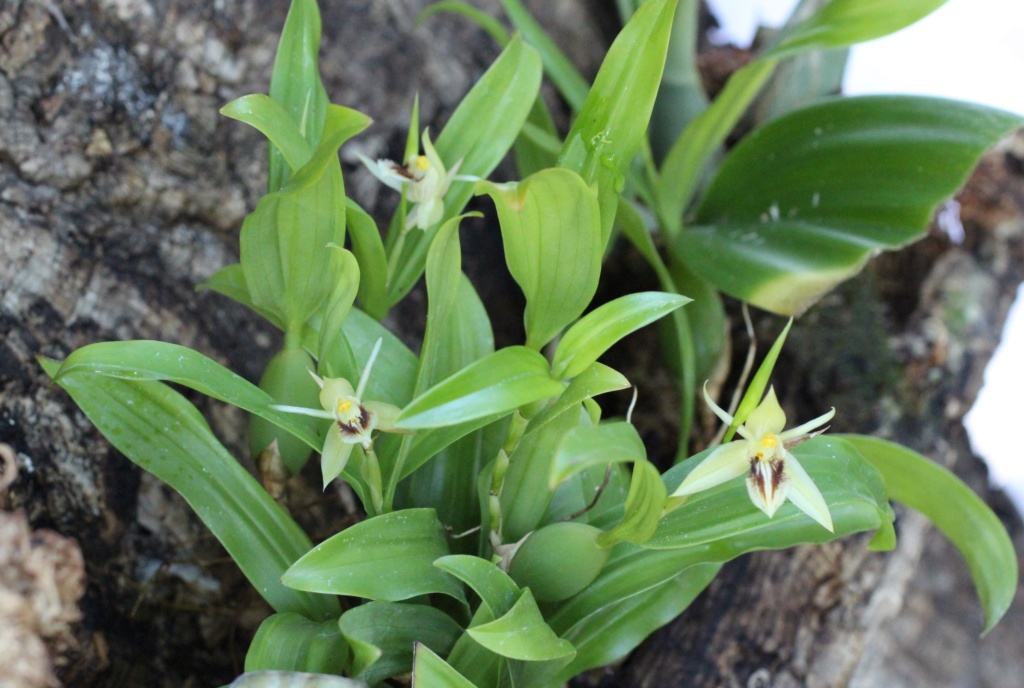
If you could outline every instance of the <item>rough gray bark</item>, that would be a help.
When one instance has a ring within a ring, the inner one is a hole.
[[[266,609],[178,497],[116,455],[61,391],[48,383],[33,358],[39,354],[61,358],[77,347],[102,340],[152,338],[192,346],[254,381],[278,344],[278,335],[247,311],[193,286],[237,258],[237,229],[265,185],[263,144],[256,133],[217,115],[220,105],[241,94],[264,92],[287,2],[248,0],[224,4],[185,0],[6,0],[0,7],[0,230],[5,260],[0,276],[0,439],[15,450],[18,475],[2,506],[22,508],[33,528],[49,528],[80,543],[88,583],[74,637],[56,645],[57,675],[66,685],[219,685],[239,672],[245,648]],[[900,550],[890,555],[865,555],[861,542],[751,557],[732,565],[680,622],[605,680],[612,685],[753,685],[766,675],[777,685],[919,685],[953,685],[950,672],[906,662],[912,656],[929,662],[930,632],[954,639],[979,629],[977,610],[958,573],[953,589],[963,613],[941,616],[942,587],[959,564],[923,567],[948,556],[920,520],[902,517]],[[420,92],[422,120],[436,129],[498,51],[482,33],[462,19],[434,17],[423,30],[411,25],[425,2],[334,0],[320,3],[325,18],[322,66],[331,100],[362,110],[377,124],[342,152],[349,192],[370,208],[384,209],[392,201],[355,164],[355,153],[394,156],[401,150],[412,94]],[[848,403],[865,411],[845,430],[900,429],[922,450],[944,447],[937,457],[945,461],[964,445],[958,427],[1020,271],[1021,225],[979,218],[970,223],[969,245],[943,252],[935,270],[982,277],[999,266],[978,298],[985,318],[959,339],[961,354],[936,361],[935,323],[941,323],[951,281],[937,276],[921,286],[931,262],[906,268],[921,278],[905,291],[881,289],[882,301],[922,297],[918,306],[898,310],[887,332],[896,342],[901,393],[878,405],[885,376],[876,377]],[[591,73],[602,51],[600,33],[575,0],[535,4]],[[825,373],[810,354],[787,361],[808,383],[795,393],[816,401],[835,389],[851,359],[838,359]],[[1020,608],[976,650],[964,651],[980,668],[1011,665],[996,649],[1020,638]],[[239,456],[244,455],[244,415],[195,397],[217,434]],[[854,287],[835,297],[863,305],[866,319],[847,332],[879,327],[874,295]],[[501,288],[478,282],[496,321],[510,308]],[[492,272],[484,239],[474,254],[467,249],[466,265]],[[1017,195],[1008,216],[1020,218],[1020,176],[1003,175]],[[837,326],[828,305],[815,311],[823,334]],[[988,180],[973,207],[993,212]],[[866,370],[881,348],[850,354]],[[958,466],[981,489],[977,462]],[[873,412],[894,407],[911,410],[896,415]],[[399,322],[414,339],[416,328]]]

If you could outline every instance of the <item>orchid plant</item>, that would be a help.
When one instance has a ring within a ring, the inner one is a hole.
[[[43,366],[120,451],[184,495],[272,609],[250,645],[243,675],[232,685],[389,686],[410,673],[416,688],[556,686],[585,670],[615,661],[692,602],[725,561],[753,550],[824,542],[858,532],[874,532],[870,548],[894,547],[892,499],[930,516],[968,558],[989,629],[1008,607],[1018,581],[1013,546],[995,515],[951,474],[910,450],[870,436],[821,434],[837,409],[790,429],[769,379],[790,326],[767,354],[734,411],[721,408],[704,386],[704,401],[727,427],[725,443],[693,454],[689,438],[698,383],[724,356],[722,293],[783,315],[797,315],[877,253],[919,238],[937,204],[957,189],[984,149],[1022,122],[1015,116],[961,103],[897,97],[824,100],[800,90],[721,159],[714,154],[781,64],[897,31],[943,3],[937,0],[905,0],[900,14],[875,1],[837,0],[806,6],[759,57],[736,73],[711,104],[695,79],[696,0],[619,1],[624,23],[593,84],[586,83],[516,0],[502,0],[515,37],[466,4],[442,5],[484,22],[504,49],[432,142],[413,106],[404,162],[362,160],[377,179],[402,195],[386,231],[345,190],[337,149],[370,124],[367,116],[329,102],[317,66],[321,20],[315,0],[294,0],[282,35],[268,95],[240,97],[222,111],[267,136],[269,189],[242,225],[240,262],[213,275],[203,286],[245,304],[284,332],[284,343],[257,387],[196,351],[161,342],[96,343]],[[217,440],[194,407],[164,381],[186,386],[251,413],[250,449],[298,476],[314,451],[323,488],[340,479],[356,493],[366,518],[316,544]],[[683,391],[677,464],[662,475],[629,418],[605,418],[598,398],[631,385],[600,358],[620,339],[661,319],[673,335],[665,353]],[[524,343],[495,349],[491,318],[461,267],[459,229],[465,204],[473,194],[488,196],[497,210],[507,268],[525,295]],[[632,293],[593,307],[603,262],[619,232],[638,248],[661,283],[661,291]],[[427,292],[426,333],[416,353],[380,322],[423,276]],[[559,133],[538,91],[545,72],[576,114],[570,131]],[[523,179],[498,184],[487,179],[511,149]]]

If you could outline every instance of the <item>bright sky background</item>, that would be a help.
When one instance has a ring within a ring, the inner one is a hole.
[[[1024,114],[1024,0],[952,0],[920,22],[893,35],[854,47],[848,64],[844,90],[847,94],[898,93],[940,96],[978,102]],[[1019,438],[1020,392],[1024,387],[1024,288],[1012,310],[999,347],[986,372],[985,383],[977,402],[965,419],[973,448],[990,463],[993,482],[1005,489],[1024,513],[1024,456]],[[798,2],[794,0],[708,0],[721,25],[722,38],[738,45],[748,45],[758,24],[781,25]]]

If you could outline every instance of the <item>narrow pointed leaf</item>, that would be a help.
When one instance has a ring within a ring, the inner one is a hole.
[[[412,683],[412,688],[475,688],[474,684],[449,665],[424,644],[417,643],[414,652]]]
[[[642,545],[652,537],[658,526],[662,513],[667,493],[659,471],[649,462],[645,460],[635,462],[629,493],[626,501],[624,518],[621,522],[598,538],[598,545],[609,547],[620,542],[629,542],[636,545]]]
[[[434,561],[434,565],[466,583],[481,599],[484,604],[488,607],[495,618],[502,616],[510,611],[523,592],[507,574],[490,561],[476,556],[462,555],[450,555]]]
[[[164,384],[123,380],[80,371],[75,373],[65,371],[57,380],[100,431],[124,455],[181,494],[225,548],[262,597],[278,612],[294,611],[318,620],[338,614],[338,601],[328,597],[291,590],[280,583],[280,575],[312,545],[306,535],[215,437],[201,415],[184,397]],[[57,378],[59,365],[55,360],[39,360],[50,377]]]
[[[985,632],[990,631],[1008,609],[1014,598],[1018,584],[1018,567],[1014,546],[1004,526],[992,510],[959,479],[949,471],[910,449],[882,439],[860,435],[838,435],[858,449],[864,458],[875,466],[882,475],[891,498],[924,514],[960,551],[968,565],[985,614]]]
[[[559,394],[564,387],[550,378],[547,362],[541,354],[524,347],[507,347],[481,359],[429,389],[407,405],[398,419],[398,426],[407,429],[439,427],[463,423],[477,419],[507,413],[523,405]]]
[[[552,375],[557,378],[572,378],[581,373],[623,337],[657,320],[689,302],[688,297],[661,292],[640,292],[618,298],[597,308],[575,323],[560,340],[556,349],[552,366]]]

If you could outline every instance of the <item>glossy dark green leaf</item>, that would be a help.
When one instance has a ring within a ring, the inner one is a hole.
[[[552,375],[557,378],[572,378],[581,373],[623,337],[659,319],[688,303],[690,299],[684,296],[662,292],[639,292],[621,297],[605,304],[590,312],[571,327],[560,340],[556,349],[552,366]]]
[[[486,179],[507,153],[518,135],[539,91],[542,69],[540,59],[535,50],[518,38],[513,38],[496,61],[478,81],[456,109],[435,142],[435,149],[448,167],[461,160],[459,174]],[[426,256],[434,230],[426,232],[408,232],[403,244],[397,270],[390,278],[389,302],[393,305],[412,289],[424,270]],[[445,197],[445,220],[460,214],[473,193],[474,183],[467,181],[458,181],[453,183]]]
[[[419,643],[446,655],[463,631],[447,614],[431,606],[416,604],[402,604],[390,602],[371,602],[349,610],[342,615],[338,625],[352,649],[354,658],[352,670],[358,678],[372,684],[412,670],[414,645]]]
[[[646,461],[646,450],[642,440],[632,424],[625,422],[614,422],[593,426],[581,425],[566,433],[559,444],[550,468],[548,487],[552,489],[573,474],[594,465],[601,465],[612,463]]]
[[[626,173],[642,143],[661,79],[677,0],[649,0],[638,9],[610,47],[587,98],[566,138],[558,165],[578,172],[588,184],[597,183],[601,210],[603,245],[608,242],[619,194],[624,186]]]
[[[1012,603],[1018,586],[1018,565],[1013,543],[1000,520],[985,503],[951,472],[910,449],[882,439],[859,435],[839,435],[843,439],[856,447],[864,458],[876,467],[884,479],[891,498],[921,512],[943,532],[962,554],[968,565],[985,613],[985,633],[992,629]]]
[[[407,405],[398,419],[399,428],[414,429],[448,426],[510,412],[520,406],[559,394],[564,387],[549,377],[548,363],[540,353],[523,347],[507,347],[482,358],[427,390]]]
[[[565,169],[551,168],[542,171],[519,183],[496,184],[482,181],[477,191],[490,195],[498,211],[506,260],[509,270],[526,297],[525,325],[528,347],[539,350],[582,314],[596,291],[604,245],[600,227],[600,213],[597,196],[578,174]]]
[[[784,314],[799,313],[838,283],[856,273],[879,250],[901,247],[923,235],[937,205],[957,190],[985,150],[1022,121],[1019,116],[969,104],[931,98],[872,96],[828,101],[802,109],[767,124],[743,140],[727,157],[698,209],[699,226],[679,234],[673,248],[689,269],[723,290],[758,306]]]
[[[425,645],[417,642],[414,652],[412,683],[412,688],[475,688],[474,684],[449,665]]]
[[[398,601],[429,593],[443,593],[461,600],[463,596],[460,585],[449,576],[433,566],[433,561],[449,553],[445,532],[432,509],[407,509],[381,515],[351,526],[313,548],[286,571],[282,577],[284,584],[295,589],[354,596],[373,600]]]
[[[84,369],[63,370],[57,361],[40,359],[41,365],[71,396],[86,415],[121,453],[181,494],[232,557],[262,597],[278,612],[296,611],[316,620],[338,615],[339,608],[336,599],[292,590],[281,584],[280,575],[312,545],[306,535],[254,479],[219,443],[198,411],[178,393],[163,384],[149,381],[132,381],[96,374]]]
[[[470,627],[466,632],[475,641],[489,650],[503,657],[527,661],[542,661],[562,658],[574,655],[575,651],[571,644],[559,638],[546,623],[530,591],[526,590],[512,608],[504,615],[488,623]]]
[[[245,671],[281,670],[330,674],[341,674],[345,668],[349,655],[349,649],[339,629],[336,619],[319,622],[313,621],[300,614],[292,612],[272,614],[262,622],[248,649],[245,659]]]

